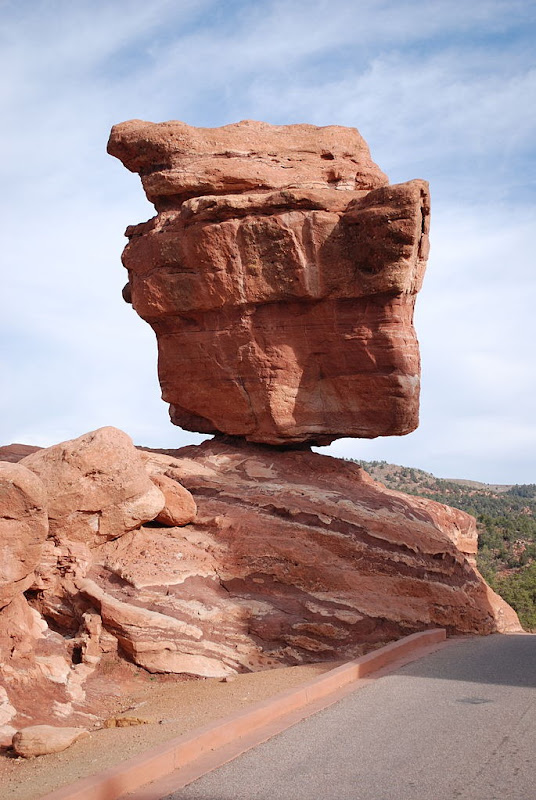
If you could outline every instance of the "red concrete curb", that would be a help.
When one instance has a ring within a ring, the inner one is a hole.
[[[263,737],[262,730],[287,717],[292,718],[287,725],[279,726],[281,730],[309,714],[295,714],[311,705],[310,714],[322,707],[316,708],[322,700],[336,694],[345,687],[364,677],[408,656],[418,657],[420,652],[445,640],[447,632],[443,629],[433,629],[413,634],[336,668],[299,687],[283,692],[220,721],[213,722],[195,731],[176,738],[116,766],[45,795],[39,800],[115,800],[179,769],[190,766],[201,757],[244,737],[250,737],[255,732],[260,733],[259,741],[269,737],[272,733]],[[225,757],[221,763],[227,761],[232,756]]]

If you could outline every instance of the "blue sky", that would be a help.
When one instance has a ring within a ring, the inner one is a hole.
[[[110,126],[131,117],[155,121],[180,119],[192,125],[217,126],[249,117],[279,124],[302,122],[356,126],[368,141],[374,159],[395,183],[418,177],[430,180],[432,195],[432,250],[425,284],[417,302],[416,323],[423,361],[420,429],[408,436],[371,440],[341,440],[323,451],[339,456],[387,460],[427,469],[440,476],[508,483],[536,482],[536,373],[534,360],[536,284],[535,253],[536,3],[495,0],[413,2],[409,0],[290,0],[280,1],[148,0],[0,0],[0,66],[3,73],[1,143],[3,310],[1,318],[3,383],[0,443],[16,441],[48,445],[110,423],[125,430],[141,445],[175,447],[202,439],[170,425],[156,377],[156,350],[153,332],[120,299],[125,275],[120,263],[124,228],[153,216],[138,179],[105,153]]]

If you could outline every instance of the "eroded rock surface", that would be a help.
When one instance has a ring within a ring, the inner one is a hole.
[[[354,657],[367,648],[428,627],[445,626],[450,632],[482,634],[520,629],[515,613],[487,587],[474,566],[477,536],[474,518],[423,498],[405,496],[373,481],[358,465],[303,450],[288,450],[224,438],[176,451],[137,450],[126,435],[115,429],[103,429],[26,457],[21,464],[2,464],[2,471],[18,480],[13,506],[20,518],[37,520],[34,550],[8,537],[11,573],[3,575],[6,603],[0,611],[0,743],[9,743],[17,730],[31,723],[90,728],[98,723],[99,709],[95,687],[100,679],[109,691],[104,659],[125,659],[150,672],[226,677],[238,671]],[[83,521],[84,514],[106,520],[103,536]],[[154,481],[159,482],[158,499],[147,511]],[[133,527],[132,507],[140,512]],[[43,501],[43,483],[50,492]]]
[[[0,461],[0,610],[4,607],[16,596],[30,587],[34,581],[35,569],[40,562],[43,546],[48,534],[48,521],[46,507],[47,500],[44,486],[40,479],[32,472],[19,464]]]
[[[195,496],[199,512],[194,523],[180,529],[140,529],[102,547],[106,571],[95,569],[92,578],[111,597],[175,619],[184,629],[175,640],[155,621],[161,640],[158,669],[164,670],[167,658],[170,671],[177,651],[206,655],[238,670],[353,656],[364,643],[376,643],[429,627],[444,626],[451,632],[474,633],[520,630],[515,612],[488,588],[473,564],[478,539],[474,517],[435,502],[390,491],[372,479],[357,465],[306,451],[287,451],[230,441],[213,441],[174,452],[150,454],[152,459],[180,472],[181,482]],[[141,638],[149,654],[148,638],[131,628],[126,636]],[[95,588],[84,588],[98,602]]]
[[[14,733],[23,725],[54,722],[59,725],[67,720],[73,724],[92,724],[96,718],[88,709],[82,686],[89,673],[84,663],[73,669],[72,658],[73,640],[50,628],[41,614],[31,606],[22,592],[0,611],[0,686],[3,690],[0,697],[4,713],[0,715],[0,746],[9,746]]]
[[[0,454],[13,459],[22,457],[22,463],[0,462],[0,656],[0,744],[9,744],[17,726],[28,722],[91,725],[97,720],[86,692],[104,653],[117,652],[118,638],[106,629],[96,608],[81,594],[79,584],[97,561],[100,543],[118,538],[163,514],[175,525],[195,518],[195,502],[187,490],[165,475],[165,468],[156,469],[156,478],[165,489],[163,493],[152,479],[144,457],[125,433],[113,428],[104,428],[46,449],[8,446]]]
[[[341,436],[370,437],[408,433],[418,425],[419,353],[412,322],[415,296],[421,285],[428,252],[429,196],[426,182],[418,180],[389,187],[387,178],[371,160],[367,145],[355,129],[306,125],[274,126],[248,121],[215,129],[192,128],[181,122],[154,124],[135,120],[114,126],[107,149],[141,177],[146,192],[159,214],[149,222],[126,229],[130,241],[122,256],[130,277],[124,295],[156,332],[159,351],[159,378],[174,423],[192,431],[227,433],[270,444],[327,443]]]
[[[154,519],[164,506],[165,500],[163,495],[150,479],[136,450],[127,434],[115,428],[106,427],[37,452],[24,458],[20,463],[40,477],[47,490],[50,531],[57,541],[80,541],[90,546],[138,527],[144,522]]]

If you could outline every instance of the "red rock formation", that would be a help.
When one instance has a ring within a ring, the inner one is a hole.
[[[42,616],[29,605],[24,593],[34,587],[47,549],[48,524],[46,490],[39,477],[23,465],[0,461],[0,745],[9,744],[16,730],[15,723],[28,723],[28,717],[40,721],[49,719],[57,713],[59,720],[74,711],[71,702],[79,689],[80,673],[71,672],[70,648],[63,636],[50,630]],[[82,719],[87,720],[87,714],[82,714]]]
[[[8,743],[17,728],[30,723],[90,727],[96,721],[95,692],[89,689],[99,680],[102,655],[115,651],[149,671],[221,677],[237,671],[355,656],[368,646],[440,624],[453,632],[476,633],[520,629],[514,612],[488,588],[474,567],[476,528],[473,517],[422,498],[404,496],[375,482],[357,465],[302,450],[294,451],[219,439],[173,452],[137,451],[126,435],[114,429],[102,429],[25,458],[22,464],[1,464],[13,500],[3,506],[4,519],[19,515],[20,540],[7,533],[2,546],[10,548],[10,573],[3,576],[5,606],[0,612],[0,741]],[[49,538],[43,542],[46,533],[41,480],[49,489]],[[100,537],[83,515],[107,521]],[[157,504],[145,502],[153,494],[149,477],[161,483]],[[132,528],[132,508],[137,509],[137,526]],[[33,546],[28,519],[35,523]]]
[[[163,495],[150,479],[130,438],[123,432],[111,427],[106,427],[66,442],[39,451],[24,458],[20,463],[40,477],[44,484],[48,495],[47,507],[51,534],[58,541],[82,542],[90,546],[138,527],[143,523],[154,519],[164,506],[165,500]]]
[[[210,674],[215,661],[231,669],[257,669],[276,665],[353,656],[366,643],[379,642],[429,627],[444,626],[452,632],[481,634],[520,629],[515,612],[488,588],[474,566],[477,538],[475,520],[467,514],[426,499],[406,496],[375,482],[357,465],[306,451],[289,451],[228,441],[213,441],[167,454],[150,453],[154,463],[173,469],[197,500],[198,514],[194,523],[180,529],[134,531],[101,548],[101,568],[95,567],[82,591],[114,619],[134,659],[153,671],[173,671],[187,653],[193,658],[208,657],[203,674]],[[127,616],[127,607],[135,606],[138,622]],[[142,630],[142,612],[152,631]]]
[[[162,514],[175,525],[195,518],[195,503],[189,492],[158,469],[156,478],[165,488],[164,494],[153,482],[144,457],[136,449],[127,435],[115,428],[103,428],[74,440],[34,452],[17,464],[0,461],[0,598],[0,744],[9,743],[16,727],[29,721],[91,725],[96,720],[86,696],[86,684],[92,680],[103,653],[117,648],[117,639],[103,627],[101,617],[81,594],[78,585],[99,558],[93,554],[102,542],[119,537]],[[6,447],[2,453],[10,457],[26,452],[25,446],[17,446],[17,452]]]
[[[151,480],[164,496],[165,500],[165,506],[159,513],[156,518],[156,522],[172,527],[185,525],[192,522],[195,518],[197,513],[197,508],[194,500],[191,494],[174,479],[163,473],[154,471],[150,473]]]
[[[122,257],[130,275],[124,296],[154,329],[158,338],[160,382],[173,422],[189,430],[227,433],[270,444],[327,443],[341,436],[370,437],[408,433],[418,424],[419,352],[412,321],[415,295],[421,284],[427,256],[429,202],[426,182],[418,180],[393,186],[371,160],[367,146],[356,130],[332,126],[320,129],[309,125],[275,126],[249,121],[214,129],[196,129],[179,122],[156,124],[133,121],[114,126],[107,149],[131,170],[139,172],[147,195],[159,212],[153,220],[126,230],[130,241]]]
[[[18,464],[0,461],[0,609],[32,585],[35,577],[35,569],[40,562],[43,546],[48,534],[48,524],[45,489],[39,478],[28,469]]]
[[[366,143],[355,129],[332,126],[320,128],[310,125],[276,126],[249,120],[213,129],[192,127],[182,122],[172,121],[158,124],[132,120],[113,127],[107,150],[122,161],[128,169],[141,175],[148,199],[160,209],[176,204],[176,198],[181,200],[208,195],[225,195],[279,189],[295,186],[313,190],[320,189],[370,190],[388,184],[388,179],[371,159]]]
[[[26,456],[38,451],[43,448],[36,446],[17,443],[13,443],[9,445],[0,446],[0,461],[4,461],[14,463],[18,462]]]
[[[73,665],[73,649],[74,641],[50,629],[43,617],[29,603],[23,594],[18,594],[0,613],[0,687],[3,691],[0,696],[5,701],[0,709],[0,746],[10,745],[13,734],[23,725],[52,722],[58,725],[68,721],[72,724],[90,725],[98,718],[88,709],[83,686],[91,671],[86,664]]]

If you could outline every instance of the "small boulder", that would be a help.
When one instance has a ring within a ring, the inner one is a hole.
[[[66,749],[79,739],[89,736],[89,732],[82,728],[76,727],[66,727],[62,728],[48,725],[37,725],[25,728],[16,732],[13,737],[12,742],[13,749],[17,755],[26,758],[60,752]]]
[[[194,521],[197,513],[197,507],[194,499],[191,493],[179,483],[171,478],[163,474],[154,473],[150,475],[153,482],[163,494],[165,499],[165,506],[156,518],[156,521],[168,526],[183,526]]]

